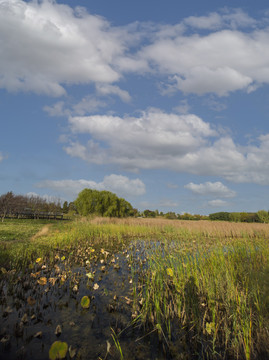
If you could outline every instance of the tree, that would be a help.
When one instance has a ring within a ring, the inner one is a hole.
[[[0,200],[0,211],[2,222],[3,222],[6,216],[12,212],[12,208],[14,203],[14,194],[10,191],[5,194],[1,195]]]
[[[74,203],[79,214],[85,216],[92,214],[101,216],[110,217],[124,217],[132,215],[133,208],[131,204],[124,199],[118,198],[116,194],[105,190],[101,191],[90,189],[84,189],[79,193],[77,198]]]
[[[269,221],[269,213],[267,211],[263,210],[259,210],[257,213],[257,215],[259,222],[266,223],[268,223]]]
[[[146,209],[145,211],[144,209],[143,215],[148,218],[155,218],[156,216],[156,212],[154,211],[152,211],[148,209]]]
[[[68,213],[69,209],[68,203],[66,200],[63,204],[62,210],[64,214],[65,212],[65,214]]]

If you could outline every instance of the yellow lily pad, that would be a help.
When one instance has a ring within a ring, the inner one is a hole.
[[[38,284],[42,285],[46,285],[47,283],[47,278],[45,277],[41,277],[41,278],[37,280]]]
[[[49,351],[49,359],[51,360],[64,359],[66,356],[68,349],[68,345],[66,342],[56,341],[52,344],[52,345]]]
[[[83,296],[81,300],[81,304],[82,308],[86,309],[89,308],[90,304],[90,298],[87,296]]]

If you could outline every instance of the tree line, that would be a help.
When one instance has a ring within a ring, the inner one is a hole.
[[[57,213],[62,211],[60,201],[49,201],[39,196],[20,195],[16,195],[11,191],[10,191],[0,196],[0,215],[2,223],[6,217],[18,217],[24,214],[30,213],[35,214],[39,214],[43,212],[50,213]]]
[[[235,222],[254,222],[265,223],[269,223],[269,211],[264,210],[260,210],[256,212],[219,212],[210,214],[209,217],[210,220],[217,220]]]
[[[76,214],[84,216],[95,215],[105,217],[144,217],[149,218],[162,217],[167,219],[190,220],[215,220],[237,222],[252,222],[269,223],[269,212],[265,210],[260,210],[256,212],[218,212],[207,215],[191,214],[188,213],[180,214],[171,211],[164,213],[154,209],[154,211],[147,209],[141,212],[134,208],[129,202],[113,193],[105,190],[101,191],[86,188],[80,192],[75,200],[69,203],[66,201],[61,205],[60,201],[49,201],[39,196],[17,195],[10,191],[0,196],[0,216],[3,222],[5,217],[10,216],[14,217],[27,211],[37,214],[42,212],[53,213],[57,213],[62,212],[71,215]]]

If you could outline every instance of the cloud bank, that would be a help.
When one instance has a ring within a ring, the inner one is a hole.
[[[232,190],[231,190],[223,184],[220,182],[211,183],[213,182],[207,182],[199,184],[195,184],[191,182],[183,187],[190,190],[192,193],[200,195],[209,196],[223,197],[228,198],[233,197],[237,194]]]
[[[115,164],[124,169],[134,171],[141,169],[166,169],[198,175],[218,176],[233,182],[250,182],[265,185],[269,185],[269,165],[268,161],[269,145],[269,134],[260,136],[257,140],[257,145],[243,146],[236,144],[229,135],[224,135],[213,128],[210,124],[193,114],[181,115],[170,113],[166,113],[158,109],[151,109],[142,113],[140,117],[95,116],[77,117],[69,117],[70,129],[74,135],[88,134],[89,138],[88,143],[82,143],[78,140],[71,142],[63,148],[71,156],[80,158],[90,163],[101,164]]]
[[[112,174],[104,177],[103,181],[98,183],[94,181],[82,179],[78,180],[47,180],[39,182],[39,183],[35,185],[39,188],[48,188],[56,192],[64,193],[73,198],[76,198],[79,192],[85,188],[89,188],[99,190],[107,190],[117,194],[118,196],[122,197],[126,197],[139,196],[145,194],[146,190],[144,183],[139,179],[130,179],[127,177],[120,175]]]
[[[48,0],[27,2],[20,0],[0,0],[0,87],[12,91],[31,91],[52,96],[61,96],[67,93],[67,85],[72,85],[95,83],[96,93],[100,95],[109,94],[119,96],[122,101],[126,102],[130,101],[130,94],[114,84],[129,74],[137,74],[158,77],[165,82],[170,90],[199,94],[213,93],[222,96],[238,90],[249,92],[264,84],[269,84],[269,50],[268,46],[269,32],[266,21],[258,22],[240,9],[225,9],[199,17],[191,16],[174,25],[136,23],[121,27],[112,26],[107,20],[99,16],[91,14],[81,7],[74,8]]]

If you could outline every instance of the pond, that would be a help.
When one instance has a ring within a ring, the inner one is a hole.
[[[126,249],[110,251],[88,247],[70,256],[56,251],[53,262],[39,258],[27,269],[18,274],[11,271],[7,272],[3,268],[0,283],[1,300],[0,305],[0,359],[10,360],[17,359],[48,359],[51,345],[56,341],[66,342],[69,349],[65,358],[72,359],[122,359],[168,359],[167,355],[163,351],[163,345],[158,339],[156,332],[146,331],[139,322],[138,310],[133,307],[134,285],[137,275],[134,269],[143,269],[146,265],[147,250],[143,241],[130,244]],[[90,301],[89,308],[83,308],[81,300],[86,295]]]

